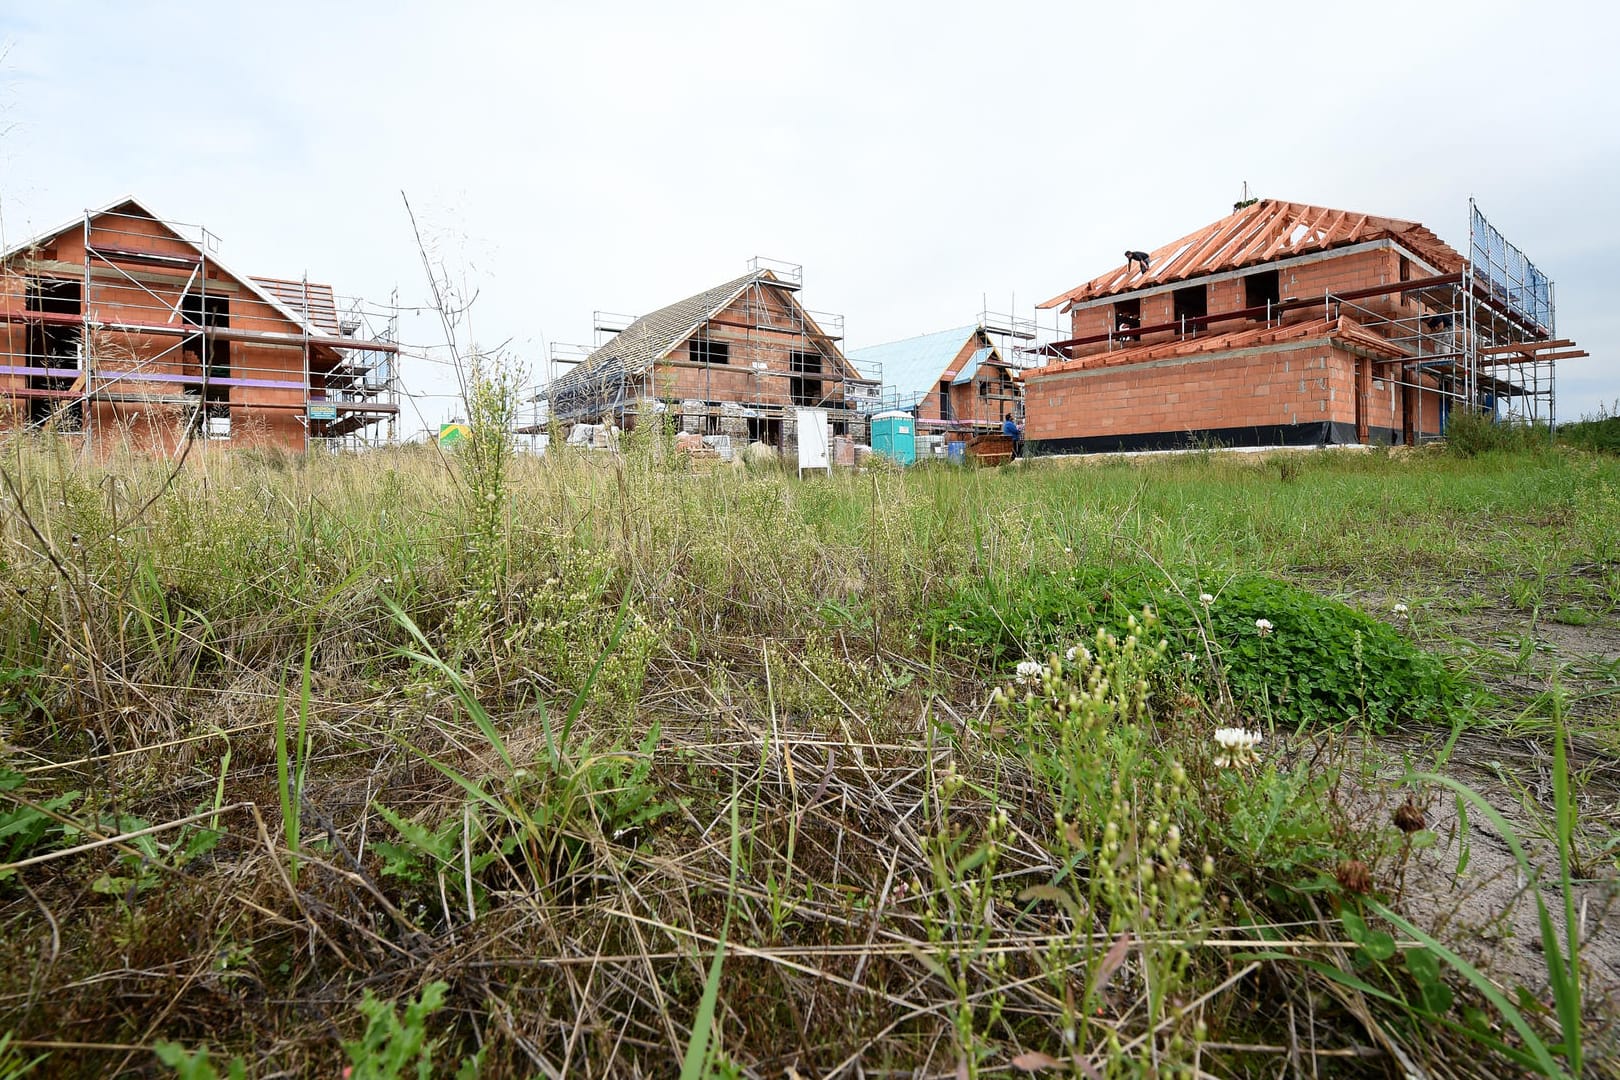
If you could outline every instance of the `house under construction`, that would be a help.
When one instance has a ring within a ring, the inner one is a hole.
[[[1553,284],[1470,203],[1466,255],[1415,222],[1266,199],[1237,205],[1231,215],[1151,252],[1128,251],[1126,264],[1040,305],[1069,313],[1072,337],[1053,344],[1047,366],[1027,373],[1027,437],[1046,451],[1174,448],[1193,444],[1278,445],[1420,441],[1442,435],[1452,409],[1473,409],[1508,422],[1553,423],[1556,362],[1588,355],[1557,334]]]
[[[650,417],[670,416],[678,431],[765,443],[784,450],[796,447],[795,408],[827,409],[831,433],[865,439],[863,404],[877,399],[880,379],[858,370],[841,352],[843,318],[809,311],[801,305],[802,267],[756,257],[744,275],[632,320],[596,313],[597,348],[587,351],[575,346],[557,346],[552,364],[569,366],[539,389],[537,396],[554,424],[613,423],[628,429]]]
[[[865,368],[883,372],[884,388],[878,409],[910,411],[916,418],[919,431],[965,436],[1000,431],[1005,415],[1023,416],[1023,388],[1021,370],[1026,361],[1022,347],[1036,338],[1033,322],[985,312],[975,324],[849,351],[850,359]]]
[[[393,440],[399,410],[395,311],[337,296],[330,286],[299,280],[248,277],[229,270],[217,259],[218,237],[201,227],[162,219],[134,199],[125,199],[5,251],[0,263],[0,422],[13,431],[49,426],[101,454],[118,445],[172,453],[189,438],[301,450],[315,443],[354,445]]]

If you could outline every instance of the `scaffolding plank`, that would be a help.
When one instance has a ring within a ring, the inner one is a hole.
[[[1528,357],[1528,362],[1548,362],[1589,357],[1590,353],[1583,349],[1577,349],[1550,353],[1540,353]]]
[[[1524,342],[1480,347],[1477,351],[1482,355],[1495,354],[1509,352],[1524,352],[1568,347],[1576,345],[1572,339],[1555,339],[1543,341]]]

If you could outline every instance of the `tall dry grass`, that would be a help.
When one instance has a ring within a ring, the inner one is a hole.
[[[1093,664],[1054,662],[1027,700],[1002,660],[929,631],[928,615],[974,582],[1136,561],[1211,582],[1235,571],[1309,572],[1400,596],[1447,562],[1507,566],[1558,506],[1613,514],[1614,470],[1543,454],[1514,465],[1386,456],[1310,460],[1284,478],[1268,462],[1219,458],[1073,469],[869,473],[800,482],[772,470],[700,469],[647,436],[622,453],[510,458],[493,481],[426,447],[339,457],[199,453],[179,473],[135,456],[89,466],[49,439],[6,445],[7,502],[0,548],[4,801],[0,1026],[63,1071],[149,1068],[159,1039],[241,1055],[255,1074],[332,1071],[364,1028],[362,992],[399,1000],[443,981],[441,1068],[480,1049],[486,1075],[664,1075],[704,1034],[704,1068],[723,1075],[989,1072],[1017,1063],[1088,1075],[1245,1075],[1309,1060],[1331,1074],[1381,1073],[1392,1059],[1443,1060],[1469,1038],[1431,1020],[1403,968],[1362,972],[1403,1007],[1325,980],[1303,961],[1351,963],[1335,912],[1369,888],[1397,893],[1399,837],[1343,798],[1355,734],[1273,732],[1275,751],[1247,773],[1218,768],[1208,734],[1217,723],[1265,724],[1215,692],[1219,669],[1152,658],[1153,638],[1092,640]],[[1484,516],[1524,519],[1510,540],[1456,527]],[[1078,704],[1103,676],[1141,696]],[[1485,1056],[1450,1073],[1487,1076],[1502,1060]]]

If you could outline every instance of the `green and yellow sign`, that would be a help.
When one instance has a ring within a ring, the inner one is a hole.
[[[452,445],[464,439],[470,438],[471,434],[470,426],[462,422],[440,424],[438,436],[438,441],[441,446]]]

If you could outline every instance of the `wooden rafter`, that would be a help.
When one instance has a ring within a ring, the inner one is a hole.
[[[1151,251],[1152,269],[1144,273],[1127,263],[1038,306],[1045,308],[1103,298],[1122,291],[1154,287],[1180,280],[1261,264],[1279,258],[1379,239],[1392,239],[1404,245],[1427,266],[1440,273],[1454,273],[1462,268],[1463,257],[1418,223],[1329,208],[1266,199]]]

